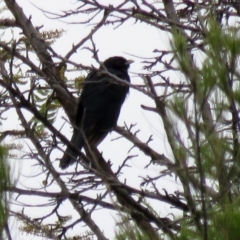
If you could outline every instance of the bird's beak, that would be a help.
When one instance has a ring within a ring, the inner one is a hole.
[[[131,60],[127,60],[126,63],[126,65],[129,65],[135,61]]]

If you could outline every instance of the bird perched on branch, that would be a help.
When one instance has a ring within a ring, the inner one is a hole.
[[[90,147],[95,147],[105,138],[109,131],[116,125],[122,105],[129,90],[129,85],[122,83],[119,79],[130,83],[130,78],[128,74],[128,69],[133,60],[127,60],[122,57],[116,56],[107,59],[103,62],[103,66],[96,71],[93,71],[89,73],[84,83],[82,93],[79,100],[74,130],[71,142],[79,151],[88,143]],[[60,162],[60,167],[64,169],[77,160],[78,154],[74,149],[68,146]]]

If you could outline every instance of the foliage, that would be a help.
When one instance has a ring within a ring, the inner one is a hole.
[[[5,190],[10,184],[10,180],[9,171],[10,171],[9,166],[6,159],[7,153],[6,149],[4,147],[0,146],[0,238],[3,239],[6,234],[8,234],[9,229],[8,227],[9,207],[9,202],[8,204],[9,197]]]

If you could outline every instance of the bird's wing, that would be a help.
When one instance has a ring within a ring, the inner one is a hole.
[[[84,109],[87,109],[88,112],[99,110],[103,107],[106,106],[113,96],[112,95],[109,88],[110,82],[106,80],[109,79],[106,75],[104,75],[99,72],[96,72],[93,74],[85,80],[84,88],[83,89],[79,102],[77,114],[77,121],[80,122],[83,116]]]
[[[81,122],[84,112],[84,110],[86,107],[84,103],[87,102],[83,99],[93,96],[94,96],[96,90],[92,85],[94,84],[90,84],[94,81],[97,81],[97,71],[93,71],[89,73],[84,82],[84,84],[82,92],[79,100],[77,112],[76,117],[76,124],[78,127]]]
[[[121,101],[123,96],[125,99],[125,94],[128,90],[128,87],[121,86],[111,82],[114,82],[114,79],[111,80],[107,74],[101,73],[100,71],[96,73],[90,78],[86,79],[85,86],[80,99],[80,103],[82,102],[83,107],[90,111],[100,110],[107,105],[111,101]],[[121,72],[115,72],[114,74],[119,78],[125,80],[126,80],[124,76]]]
[[[111,78],[106,74],[101,73],[101,71],[93,73],[86,78],[83,90],[79,101],[77,115],[76,124],[79,128],[83,128],[86,135],[94,129],[96,130],[98,127],[102,126],[102,129],[109,129],[108,125],[112,125],[116,124],[116,123],[120,110],[122,104],[128,91],[128,87],[120,86],[121,85],[111,83]],[[117,72],[113,73],[120,78],[125,80],[123,74]]]

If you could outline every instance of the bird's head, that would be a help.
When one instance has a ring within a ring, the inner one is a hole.
[[[128,67],[129,69],[130,64],[134,62],[133,60],[126,60],[125,58],[118,56],[113,56],[115,57],[111,57],[104,61],[103,63],[106,68],[109,69],[109,68],[119,70],[126,70],[127,72]]]

